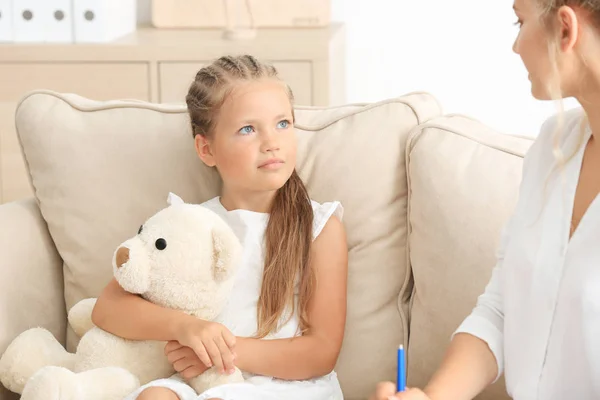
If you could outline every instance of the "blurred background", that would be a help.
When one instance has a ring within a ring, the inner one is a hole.
[[[492,1],[470,0],[331,0],[331,21],[343,23],[346,29],[346,89],[345,102],[365,102],[376,101],[412,91],[429,91],[439,98],[446,112],[468,114],[503,132],[531,136],[536,136],[543,120],[555,111],[557,106],[554,102],[541,102],[532,98],[526,72],[518,56],[512,52],[512,46],[518,32],[511,0]],[[148,22],[151,18],[151,0],[138,0],[138,13],[140,22]],[[573,101],[568,100],[563,103],[567,109],[576,105]]]
[[[0,203],[20,198],[30,193],[26,170],[14,126],[14,113],[21,98],[29,91],[43,89],[77,94],[94,100],[131,99],[167,103],[181,103],[197,70],[212,60],[226,54],[249,53],[274,64],[293,90],[298,104],[320,106],[381,101],[415,91],[428,91],[439,100],[445,113],[466,114],[503,133],[536,137],[542,122],[558,109],[556,103],[533,100],[527,75],[518,55],[512,53],[512,45],[518,33],[512,9],[512,0],[490,1],[470,0],[154,0],[0,0]],[[562,102],[566,109],[576,106],[572,100]]]
[[[414,91],[429,91],[439,98],[446,111],[469,114],[503,132],[536,136],[541,121],[556,108],[556,104],[536,101],[531,97],[526,73],[518,57],[510,50],[517,33],[511,0],[494,1],[468,0],[369,0],[157,0],[153,11],[153,0],[0,0],[0,43],[7,24],[7,15],[14,14],[13,26],[20,34],[19,42],[36,42],[35,35],[23,34],[25,28],[35,25],[42,14],[53,15],[55,23],[46,27],[45,40],[53,40],[51,32],[58,31],[54,41],[61,41],[60,24],[56,17],[61,16],[63,26],[73,19],[75,27],[101,20],[116,27],[110,32],[104,32],[105,43],[131,32],[133,17],[137,24],[152,26],[153,16],[165,28],[177,28],[177,24],[189,25],[194,13],[218,7],[242,8],[249,4],[255,8],[255,18],[271,23],[279,18],[283,27],[293,29],[286,16],[280,16],[281,10],[275,11],[268,21],[269,7],[288,7],[290,15],[305,4],[304,14],[320,14],[322,19],[313,24],[317,28],[329,23],[344,25],[343,40],[339,43],[346,53],[337,52],[330,57],[343,57],[342,73],[343,87],[335,86],[336,95],[329,96],[328,103],[351,102],[372,102]],[[211,15],[199,16],[196,25],[206,28]],[[312,22],[303,21],[295,27],[309,29]],[[189,7],[189,12],[182,11],[174,14],[173,10]],[[567,100],[564,105],[569,108],[575,104]],[[69,36],[63,28],[63,42]],[[80,32],[84,42],[90,37]],[[293,45],[304,39],[298,35]]]

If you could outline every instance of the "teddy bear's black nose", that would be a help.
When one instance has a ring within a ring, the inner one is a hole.
[[[121,247],[117,250],[116,257],[116,267],[120,269],[123,265],[129,261],[129,248],[125,247]]]

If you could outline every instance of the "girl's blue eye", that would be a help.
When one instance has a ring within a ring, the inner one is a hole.
[[[289,121],[285,120],[281,121],[280,121],[277,126],[280,129],[285,129],[289,127]]]
[[[240,134],[246,135],[252,133],[254,129],[253,128],[252,126],[243,126],[239,131]]]

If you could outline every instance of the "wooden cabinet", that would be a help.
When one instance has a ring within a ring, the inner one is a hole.
[[[186,92],[198,69],[219,56],[230,54],[251,54],[274,65],[281,76],[292,88],[297,104],[323,106],[343,103],[345,98],[344,83],[345,78],[344,63],[344,30],[342,25],[333,25],[327,28],[305,29],[272,29],[260,30],[255,39],[246,41],[230,41],[222,39],[220,30],[163,30],[151,28],[141,28],[135,33],[111,43],[99,44],[0,44],[0,204],[33,195],[14,125],[14,113],[18,103],[28,91],[39,89],[48,89],[61,92],[72,92],[95,100],[122,99],[136,99],[163,103],[184,102]]]

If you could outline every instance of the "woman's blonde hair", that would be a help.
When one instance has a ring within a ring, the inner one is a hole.
[[[313,292],[315,283],[314,271],[309,260],[312,239],[313,211],[310,198],[304,185],[295,169],[287,182],[278,190],[271,208],[265,235],[266,241],[266,254],[261,291],[258,303],[258,328],[257,337],[261,338],[278,329],[282,320],[291,318],[296,307],[299,311],[301,331],[308,329],[308,304]],[[262,63],[250,55],[222,57],[199,70],[189,89],[186,100],[193,136],[199,135],[209,138],[213,135],[219,110],[229,94],[239,83],[263,79],[279,79],[276,70],[273,66]],[[289,86],[282,82],[290,100],[290,107],[293,107],[293,95]],[[295,304],[295,283],[299,284],[298,305]]]
[[[587,116],[584,116],[580,127],[580,131],[577,144],[572,153],[565,157],[561,148],[562,135],[564,131],[564,105],[562,100],[563,94],[561,89],[562,83],[560,79],[558,62],[559,48],[559,40],[556,15],[559,9],[564,6],[568,6],[585,12],[595,26],[600,27],[600,0],[535,0],[539,8],[541,21],[543,25],[547,30],[549,34],[548,43],[548,50],[551,69],[551,78],[547,86],[550,97],[558,103],[559,110],[557,114],[557,119],[556,130],[554,136],[554,154],[562,168],[569,160],[575,156],[580,148],[584,143],[586,127],[588,123]],[[580,54],[581,61],[585,64],[586,62],[584,55]]]

